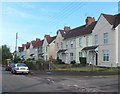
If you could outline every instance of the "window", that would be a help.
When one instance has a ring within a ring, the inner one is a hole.
[[[66,48],[68,48],[68,42],[66,40]]]
[[[79,51],[79,57],[82,57],[83,56],[81,51],[80,53]]]
[[[59,43],[57,43],[57,47],[59,50]]]
[[[70,53],[70,60],[73,61],[73,53]]]
[[[104,44],[108,44],[108,33],[104,33]]]
[[[82,37],[81,39],[80,37],[79,42],[80,47],[82,47]]]
[[[70,46],[72,49],[73,45],[73,41],[70,42]]]
[[[95,45],[98,45],[98,35],[95,35]]]
[[[46,48],[46,53],[47,51],[47,46]]]
[[[103,50],[103,61],[109,61],[109,50]]]
[[[88,46],[88,37],[86,37],[86,46]]]
[[[61,41],[61,50],[63,47],[63,43]]]

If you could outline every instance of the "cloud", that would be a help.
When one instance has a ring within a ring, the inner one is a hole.
[[[36,8],[36,6],[35,5],[31,3],[24,2],[20,5],[25,8],[32,9]]]
[[[14,17],[15,16],[24,18],[29,19],[37,20],[42,21],[48,21],[50,20],[43,16],[38,15],[40,16],[36,16],[35,14],[30,14],[16,9],[12,7],[6,6],[8,7],[3,8],[2,13],[3,17],[5,15],[10,15]]]
[[[40,12],[53,13],[60,12],[58,10],[52,9],[40,9]]]
[[[30,17],[31,15],[27,13],[23,12],[11,7],[5,7],[2,12],[4,14],[17,16],[26,17]]]

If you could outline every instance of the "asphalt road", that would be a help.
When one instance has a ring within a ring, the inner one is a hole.
[[[43,74],[31,75],[21,75],[23,74],[17,75],[12,74],[8,71],[4,71],[3,69],[2,74],[2,92],[118,92],[118,75],[114,75],[98,76],[82,76],[64,75],[47,75],[52,73],[48,72],[44,76]]]

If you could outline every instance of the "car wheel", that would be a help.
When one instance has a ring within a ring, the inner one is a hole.
[[[11,70],[12,75],[13,74],[13,70]]]
[[[17,74],[15,70],[14,69],[14,74]]]
[[[25,73],[25,75],[28,75],[28,73]]]

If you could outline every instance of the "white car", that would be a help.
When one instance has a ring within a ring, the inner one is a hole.
[[[11,70],[11,73],[17,74],[18,73],[23,73],[28,74],[29,73],[29,69],[27,65],[22,63],[18,63],[14,65]]]

